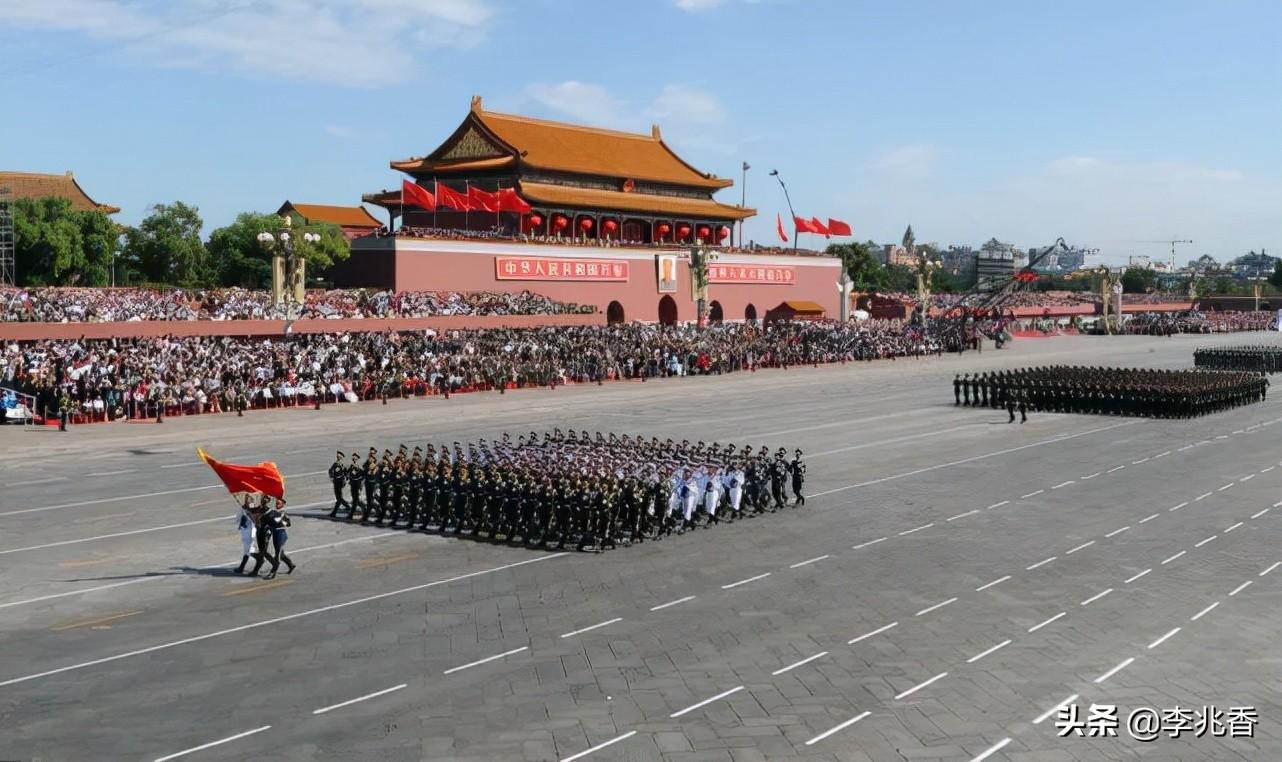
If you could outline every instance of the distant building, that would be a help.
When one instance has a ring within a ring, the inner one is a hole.
[[[107,214],[114,214],[120,211],[119,207],[95,202],[79,185],[72,172],[68,171],[61,175],[8,171],[0,171],[0,189],[8,189],[11,200],[51,197],[68,198],[74,211],[101,211]]]
[[[1037,263],[1031,266],[1038,272],[1056,274],[1065,274],[1082,268],[1085,264],[1086,250],[1064,246],[1059,241],[1048,247],[1031,247],[1028,251],[1028,261]]]
[[[915,263],[914,257],[910,250],[901,245],[891,244],[885,244],[879,258],[883,265],[894,265],[913,266]]]
[[[1254,251],[1230,261],[1227,266],[1236,278],[1243,279],[1260,279],[1270,277],[1279,258],[1268,255],[1263,250],[1258,253]]]
[[[286,201],[276,213],[281,216],[290,215],[293,219],[293,225],[302,225],[323,223],[336,225],[341,229],[348,240],[371,233],[382,227],[381,223],[362,206],[336,206],[330,205],[295,203]]]
[[[992,238],[982,246],[976,256],[976,265],[977,287],[981,290],[988,290],[1013,277],[1016,271],[1021,268],[1026,260],[1022,252],[1011,244],[1000,242],[996,238]]]
[[[967,245],[958,246],[954,245],[941,252],[940,261],[945,270],[954,275],[971,275],[975,269],[976,252],[971,246]]]

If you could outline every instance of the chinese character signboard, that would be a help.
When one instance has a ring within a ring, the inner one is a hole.
[[[676,293],[677,287],[678,259],[676,255],[668,254],[656,255],[657,279],[658,293]]]
[[[790,266],[716,263],[708,265],[708,282],[715,284],[746,284],[791,285],[795,283],[795,268]]]
[[[496,279],[503,280],[612,282],[626,282],[629,277],[629,262],[625,260],[606,260],[510,256],[495,256]]]

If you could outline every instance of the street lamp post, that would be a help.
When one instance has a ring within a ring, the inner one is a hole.
[[[798,245],[798,232],[796,228],[796,222],[797,218],[791,202],[789,193],[784,182],[777,169],[772,169],[769,175],[776,178],[784,192],[786,201],[794,222],[794,236],[793,240],[794,246],[794,253],[797,249]]]
[[[279,232],[262,231],[256,237],[259,243],[273,253],[273,306],[284,305],[286,322],[285,333],[290,333],[295,318],[294,310],[304,273],[304,263],[297,253],[295,247],[296,236],[290,232],[291,218],[286,215],[283,219],[286,229]],[[306,230],[302,235],[302,240],[309,245],[321,241],[321,235]]]

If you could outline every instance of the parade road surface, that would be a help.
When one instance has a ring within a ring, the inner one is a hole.
[[[13,760],[970,760],[1282,760],[1278,632],[1282,630],[1282,389],[1263,402],[1190,421],[1031,413],[1027,424],[1008,424],[1006,411],[953,406],[954,373],[1049,364],[1190,367],[1194,347],[1278,341],[1273,335],[1021,339],[1005,351],[648,382],[566,387],[282,411],[43,430],[3,429],[8,456],[0,513],[0,759]],[[326,520],[331,490],[324,473],[335,452],[495,438],[555,427],[805,450],[809,505],[602,554],[542,551]],[[198,445],[227,462],[276,461],[286,477],[294,520],[289,547],[299,570],[270,581],[233,575],[241,551],[230,498],[194,452]],[[1145,707],[1174,719],[1154,741],[1136,741],[1127,720]],[[1075,714],[1096,737],[1059,733]]]

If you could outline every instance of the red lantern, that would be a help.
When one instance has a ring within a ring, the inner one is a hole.
[[[527,222],[530,227],[537,227],[541,225],[543,221],[543,219],[540,215],[536,214],[532,214],[527,218]]]
[[[678,226],[677,231],[677,236],[678,240],[683,240],[690,234],[691,230],[689,225],[682,224]]]
[[[702,240],[706,240],[709,236],[711,231],[708,226],[699,226],[697,230],[698,237]]]
[[[565,229],[569,224],[568,218],[562,215],[556,215],[553,219],[553,228],[559,231]]]
[[[726,226],[722,226],[718,231],[718,240],[725,240],[729,236],[730,232],[730,228]]]
[[[580,227],[585,233],[593,228],[593,220],[586,218],[582,218],[579,223]]]
[[[660,223],[656,229],[658,236],[661,239],[667,235],[671,230],[671,226],[666,223]]]
[[[618,227],[618,223],[614,220],[608,219],[603,222],[603,229],[608,233],[613,233]]]

